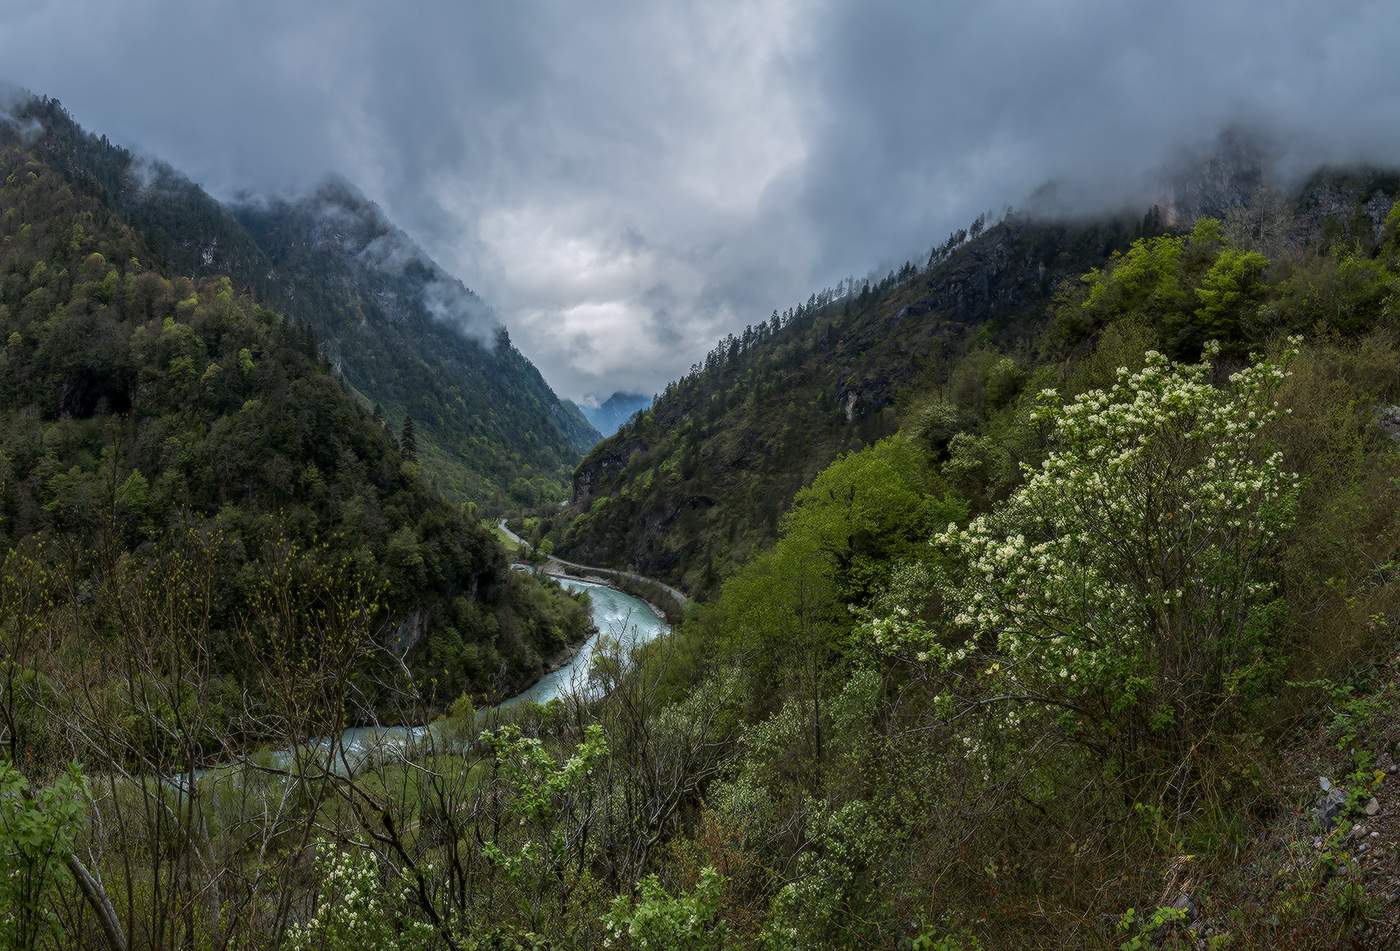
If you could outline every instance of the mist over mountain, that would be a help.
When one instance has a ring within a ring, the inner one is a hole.
[[[1400,288],[1400,9],[1378,2],[803,2],[418,4],[20,0],[0,17],[0,67],[47,95],[0,87],[0,949],[332,951],[810,951],[1222,951],[1400,948]]]
[[[168,662],[182,650],[203,653],[203,673],[216,678],[244,676],[259,657],[258,639],[240,637],[234,617],[266,608],[269,578],[285,570],[299,579],[282,609],[297,614],[293,636],[311,640],[316,610],[324,624],[338,607],[311,594],[317,572],[355,571],[374,594],[377,622],[351,654],[341,656],[338,678],[365,686],[352,717],[370,719],[397,691],[368,686],[371,670],[431,671],[454,695],[470,689],[500,695],[535,678],[555,652],[582,638],[588,622],[582,608],[551,586],[513,572],[476,506],[448,502],[423,479],[417,448],[384,424],[327,363],[310,323],[273,310],[221,273],[190,274],[161,251],[183,243],[199,260],[251,252],[251,244],[214,245],[239,231],[178,230],[184,211],[206,209],[221,222],[219,206],[197,201],[163,169],[140,201],[169,218],[125,214],[125,201],[103,188],[99,172],[123,173],[106,145],[67,128],[52,102],[30,102],[21,122],[0,123],[0,328],[0,546],[9,568],[24,562],[51,573],[25,581],[26,597],[49,598],[57,579],[88,591],[89,612],[69,617],[95,651],[116,598],[133,598],[120,635],[142,638]],[[210,757],[237,727],[230,707],[207,702],[211,727],[186,755]],[[161,598],[169,611],[201,611],[204,626],[157,645]],[[0,625],[11,633],[24,617],[7,594]],[[330,650],[323,635],[308,653]]]
[[[366,3],[300,4],[249,15],[243,5],[216,1],[191,12],[166,0],[140,0],[118,17],[96,2],[21,5],[0,40],[6,76],[58,97],[119,142],[166,158],[223,197],[249,187],[268,194],[304,195],[332,171],[350,180],[451,272],[468,277],[555,388],[569,398],[621,389],[657,393],[712,343],[823,285],[898,265],[980,213],[1020,205],[1046,181],[1057,182],[1068,209],[1101,211],[1151,203],[1155,174],[1181,152],[1207,150],[1222,129],[1243,123],[1268,131],[1291,167],[1387,159],[1400,137],[1400,95],[1389,80],[1400,31],[1383,4],[1350,0],[1339,6],[1285,0],[1263,17],[1252,3],[1117,4],[1094,0],[1063,6],[998,2],[968,6],[765,2],[716,8],[617,3],[584,15],[564,4],[539,4],[526,25],[511,11],[430,3],[421,18],[398,18]]]
[[[573,506],[554,523],[560,550],[577,560],[626,565],[704,593],[775,537],[792,498],[842,452],[856,451],[898,431],[919,393],[952,385],[960,361],[997,348],[1024,362],[1048,359],[1046,345],[1035,341],[1078,281],[1117,260],[1136,239],[1182,230],[1207,217],[1224,223],[1231,237],[1280,261],[1295,263],[1311,249],[1343,238],[1371,247],[1382,241],[1387,216],[1400,193],[1400,153],[1392,166],[1319,167],[1303,171],[1284,162],[1275,142],[1256,129],[1226,129],[1209,148],[1182,152],[1145,185],[1141,203],[1104,213],[1098,202],[1079,204],[1055,186],[1042,187],[1021,210],[1008,210],[1000,220],[982,214],[919,257],[815,293],[803,301],[720,341],[682,378],[667,386],[649,412],[593,447],[575,474]]]
[[[12,94],[11,121],[72,180],[130,218],[158,255],[176,271],[196,277],[226,275],[266,304],[304,322],[316,335],[322,352],[354,392],[399,430],[408,416],[415,419],[424,469],[443,491],[496,508],[560,497],[572,464],[597,436],[575,408],[558,399],[535,367],[517,350],[489,307],[456,278],[447,274],[371,202],[346,182],[333,180],[294,200],[243,195],[225,205],[162,161],[137,156],[81,129],[57,102]]]

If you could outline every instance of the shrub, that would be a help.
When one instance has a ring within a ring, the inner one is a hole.
[[[941,592],[953,615],[951,634],[942,638],[899,616],[874,623],[871,634],[886,648],[917,647],[919,658],[945,669],[983,670],[1001,702],[1063,719],[1086,745],[1131,770],[1150,769],[1164,753],[1175,764],[1216,726],[1260,696],[1280,667],[1272,636],[1277,620],[1272,557],[1293,513],[1299,483],[1266,439],[1265,426],[1275,415],[1272,391],[1285,374],[1282,365],[1263,361],[1233,375],[1223,389],[1210,385],[1211,364],[1178,365],[1153,352],[1141,372],[1120,371],[1118,383],[1060,406],[1053,390],[1044,392],[1038,415],[1051,426],[1052,452],[1007,501],[962,529],[953,524],[935,540],[953,556],[955,567],[943,581]]]

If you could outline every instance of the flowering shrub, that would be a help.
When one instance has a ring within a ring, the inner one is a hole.
[[[623,942],[634,951],[718,951],[725,947],[726,929],[724,922],[718,919],[718,907],[725,879],[712,867],[705,867],[693,892],[671,896],[656,875],[651,875],[639,881],[636,899],[617,895],[603,919],[608,936],[604,946],[612,947]]]
[[[411,901],[407,884],[395,889],[393,882],[382,882],[373,856],[369,853],[343,851],[328,842],[318,844],[316,864],[320,887],[316,911],[309,920],[290,929],[289,944],[293,951],[412,951],[429,947],[434,930],[426,923],[412,921],[407,911]]]
[[[875,643],[952,672],[975,672],[1016,717],[1028,706],[1058,715],[1097,750],[1166,746],[1178,752],[1232,707],[1255,696],[1281,660],[1271,642],[1274,592],[1270,556],[1292,517],[1299,482],[1267,444],[1265,427],[1278,411],[1271,396],[1295,350],[1289,349],[1281,363],[1259,362],[1232,375],[1224,388],[1210,384],[1212,346],[1201,363],[1181,366],[1154,352],[1137,374],[1122,369],[1112,388],[1088,392],[1061,406],[1054,390],[1043,391],[1035,416],[1049,427],[1053,451],[1004,504],[960,529],[954,524],[934,539],[959,565],[941,583],[952,622],[952,635],[936,635],[899,612],[870,626]]]

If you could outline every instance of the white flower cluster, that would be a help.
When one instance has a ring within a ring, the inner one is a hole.
[[[1002,679],[1010,693],[1075,701],[1090,696],[1103,705],[1130,703],[1172,659],[1184,639],[1223,641],[1229,633],[1212,627],[1215,618],[1242,618],[1243,608],[1272,596],[1266,556],[1290,520],[1299,480],[1284,469],[1282,455],[1267,448],[1264,429],[1279,413],[1272,395],[1296,349],[1296,341],[1280,363],[1258,362],[1232,375],[1222,388],[1210,384],[1212,348],[1200,364],[1179,365],[1152,351],[1139,372],[1120,369],[1114,386],[1085,393],[1061,406],[1054,390],[1043,390],[1036,417],[1049,424],[1053,451],[1004,504],[962,528],[952,524],[934,539],[959,567],[944,584],[945,602],[953,606],[954,635],[935,633],[898,615],[872,622],[867,629],[879,650],[909,653],[946,671],[974,657],[981,676]]]
[[[367,853],[344,851],[327,842],[320,842],[317,848],[316,866],[321,878],[320,899],[315,913],[304,923],[293,925],[289,932],[289,946],[296,951],[363,951],[371,948],[377,951],[408,951],[427,947],[433,936],[431,927],[402,914],[410,899],[410,890],[406,885],[396,890],[383,884],[374,857]]]

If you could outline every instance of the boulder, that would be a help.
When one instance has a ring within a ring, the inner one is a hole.
[[[1344,812],[1347,798],[1345,791],[1331,783],[1326,777],[1321,777],[1319,783],[1324,793],[1318,800],[1314,809],[1314,816],[1324,831],[1328,831],[1333,828]]]

